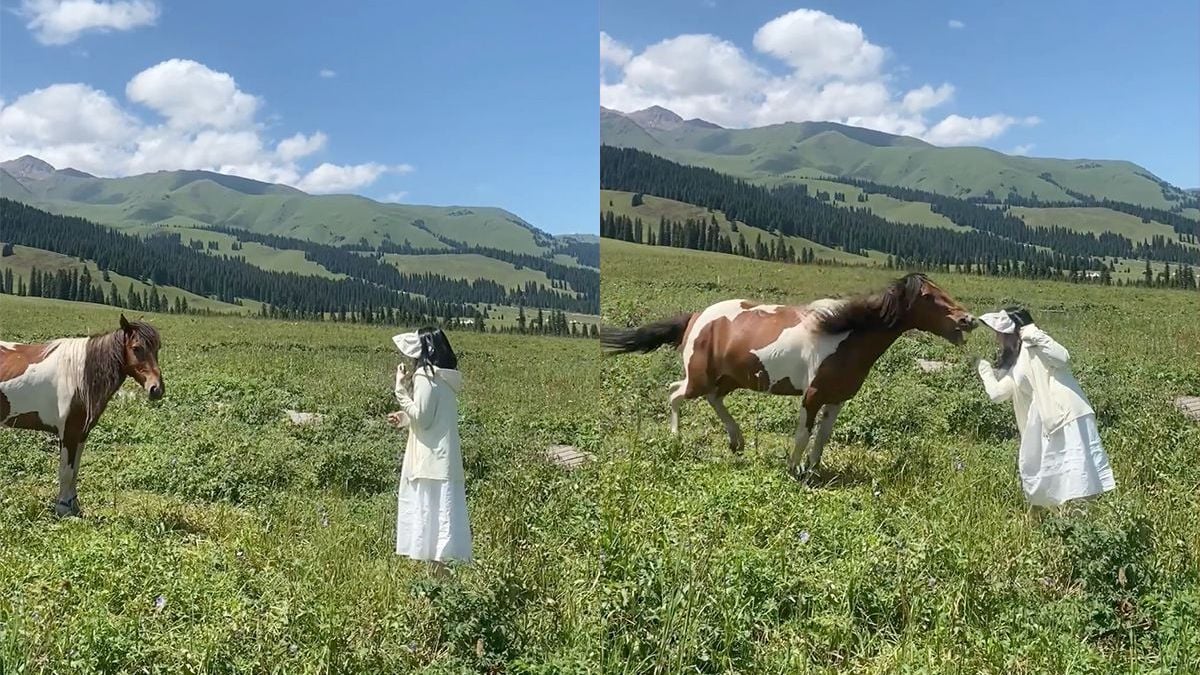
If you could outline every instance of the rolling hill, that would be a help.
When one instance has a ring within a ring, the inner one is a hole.
[[[917,139],[829,122],[793,122],[749,129],[726,129],[702,120],[685,120],[664,108],[656,107],[628,114],[604,108],[600,110],[601,144],[643,150],[682,163],[712,168],[726,174],[770,184],[791,182],[803,178],[850,177],[888,185],[907,187],[963,198],[994,196],[1002,199],[1010,193],[1052,202],[1075,202],[1072,192],[1162,209],[1172,209],[1195,200],[1195,195],[1171,185],[1131,161],[1039,158],[1008,155],[980,147],[937,147]]]
[[[310,195],[294,188],[206,171],[167,171],[121,178],[102,178],[72,169],[58,169],[37,158],[26,156],[0,163],[0,196],[48,214],[75,217],[150,241],[162,235],[189,250],[275,274],[379,285],[422,302],[426,293],[442,294],[469,317],[491,306],[523,306],[567,311],[575,315],[593,315],[598,307],[599,245],[596,235],[551,235],[506,210],[494,207],[464,206],[446,207],[382,203],[354,195]],[[98,262],[66,250],[64,241],[40,240],[41,247],[18,239],[24,253],[0,259],[0,271],[33,269],[25,260],[47,260],[63,252],[78,260],[74,272]],[[269,301],[263,297],[232,295],[190,305],[233,312]],[[0,213],[0,242],[14,241],[6,231],[19,227],[7,213]],[[199,291],[202,284],[183,284],[174,295]],[[133,279],[148,280],[127,265],[123,272]]]

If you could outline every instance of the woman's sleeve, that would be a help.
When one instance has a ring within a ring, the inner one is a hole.
[[[1036,350],[1038,354],[1061,365],[1065,365],[1070,361],[1069,352],[1046,333],[1038,329],[1024,331],[1021,336],[1022,342],[1031,349]]]
[[[983,383],[986,392],[991,401],[998,403],[1011,399],[1013,393],[1014,385],[1012,377],[1005,370],[999,378],[990,364],[984,360],[980,360],[976,368]]]
[[[436,405],[431,378],[417,373],[413,378],[413,393],[411,397],[404,388],[399,386],[395,390],[395,395],[402,409],[408,416],[412,424],[426,429],[431,425],[435,415]]]

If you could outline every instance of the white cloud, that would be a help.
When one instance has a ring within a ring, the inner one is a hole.
[[[794,70],[793,76],[816,81],[838,78],[853,80],[876,77],[885,57],[884,49],[869,42],[860,27],[816,10],[800,9],[778,17],[762,26],[754,35],[753,44],[759,52],[773,56],[789,64]]]
[[[307,192],[318,193],[333,193],[348,192],[371,184],[384,173],[395,168],[372,162],[363,164],[341,166],[328,163],[323,163],[314,169],[301,179],[296,187]]]
[[[318,73],[321,78],[330,79],[336,77],[337,75],[336,71],[328,68],[322,68]]]
[[[887,68],[888,49],[870,42],[860,27],[816,10],[801,9],[780,16],[759,27],[752,40],[756,55],[712,34],[686,34],[665,39],[637,52],[606,33],[601,33],[601,106],[629,112],[653,105],[665,106],[686,118],[698,117],[729,127],[747,127],[807,120],[835,121],[918,137],[942,144],[978,143],[990,140],[1016,124],[1037,124],[1036,118],[1017,119],[1000,113],[976,118],[952,114],[938,121],[927,119],[931,111],[950,102],[956,93],[953,84],[924,85],[904,91],[895,89],[896,74],[904,67]],[[613,66],[606,73],[602,64]]]
[[[187,129],[206,127],[228,128],[244,126],[252,121],[258,107],[258,99],[239,90],[233,78],[226,73],[214,71],[194,60],[172,59],[160,63],[137,74],[126,86],[126,95],[132,101],[143,104],[164,116],[172,126]]]
[[[629,61],[632,56],[632,50],[611,38],[606,32],[600,31],[600,59],[602,64],[607,63],[622,66]]]
[[[1041,121],[1034,117],[1019,119],[1007,115],[997,114],[982,117],[970,118],[952,114],[933,126],[924,136],[926,140],[937,145],[966,145],[975,144],[998,136],[1014,125],[1032,126]]]
[[[23,94],[10,102],[0,100],[0,160],[31,153],[60,168],[72,167],[101,176],[124,176],[160,170],[203,169],[291,185],[314,192],[351,191],[368,186],[385,173],[406,173],[414,170],[409,164],[387,165],[376,161],[344,166],[326,162],[308,169],[303,160],[325,149],[330,141],[324,132],[297,133],[277,141],[265,137],[266,126],[254,119],[262,101],[240,90],[232,77],[195,62],[179,60],[165,61],[135,75],[125,88],[129,100],[147,106],[155,115],[154,120],[140,116],[103,91],[78,83],[56,84]]]
[[[125,0],[113,2],[103,2],[95,0],[23,0],[18,13],[28,20],[27,26],[38,42],[48,45],[61,45],[71,43],[88,31],[102,32],[131,30],[142,26],[153,25],[159,16],[159,6],[151,0]]]
[[[1008,151],[1008,154],[1023,156],[1028,156],[1035,146],[1032,142],[1025,144],[1019,144]]]
[[[381,197],[379,201],[387,203],[404,203],[405,198],[410,194],[406,191],[394,191],[396,192],[391,192]]]
[[[961,29],[965,28],[965,24],[963,21],[956,19],[950,19],[948,22],[948,26],[952,29]]]
[[[324,148],[328,140],[325,134],[319,131],[308,136],[298,133],[293,136],[279,142],[275,151],[282,161],[289,162],[314,153]]]

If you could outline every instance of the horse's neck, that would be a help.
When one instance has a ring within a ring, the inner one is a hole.
[[[885,329],[854,331],[850,337],[854,342],[858,358],[863,361],[868,369],[874,364],[907,329],[899,327]]]

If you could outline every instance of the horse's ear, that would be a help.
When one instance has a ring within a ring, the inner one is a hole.
[[[902,302],[900,297],[903,293],[905,287],[904,284],[898,283],[890,286],[883,295],[880,313],[883,320],[888,326],[892,326],[899,320],[900,307]]]
[[[132,328],[131,324],[127,320],[123,313],[120,317],[120,326],[123,331],[129,332]]]

